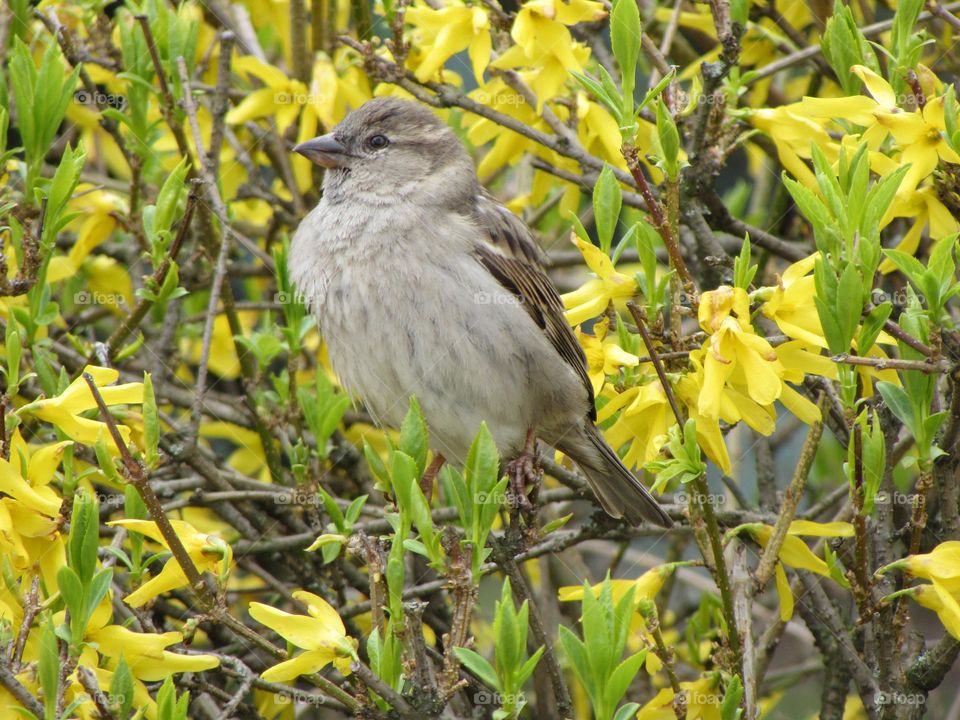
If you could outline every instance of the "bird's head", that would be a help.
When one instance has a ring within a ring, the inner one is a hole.
[[[326,169],[325,192],[336,190],[356,192],[388,190],[391,196],[404,197],[415,191],[426,189],[431,196],[445,183],[462,184],[472,187],[476,180],[471,160],[459,141],[447,125],[426,107],[415,102],[394,97],[380,97],[369,101],[348,115],[329,133],[297,145],[293,150]]]

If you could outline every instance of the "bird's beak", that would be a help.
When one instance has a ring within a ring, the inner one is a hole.
[[[327,168],[336,168],[343,167],[346,163],[347,152],[345,147],[330,134],[326,134],[299,144],[293,148],[294,151],[321,166]]]

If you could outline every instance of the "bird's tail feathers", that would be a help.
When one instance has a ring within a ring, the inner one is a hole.
[[[588,422],[577,439],[586,442],[576,442],[576,449],[563,442],[560,449],[575,460],[585,474],[591,487],[606,512],[613,517],[626,519],[634,527],[645,520],[665,528],[671,528],[674,523],[647,488],[632,474],[605,440],[595,426]]]

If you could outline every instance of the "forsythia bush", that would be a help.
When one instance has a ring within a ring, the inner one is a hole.
[[[44,718],[599,718],[945,718],[956,692],[939,690],[960,651],[960,305],[955,253],[960,225],[959,3],[873,2],[554,0],[386,0],[8,1],[0,11],[0,639],[0,716]],[[291,147],[326,131],[366,100],[391,93],[433,106],[474,153],[483,183],[537,231],[588,363],[601,426],[612,446],[659,492],[676,528],[630,527],[605,517],[564,457],[546,458],[533,513],[513,500],[490,432],[481,426],[465,465],[430,474],[429,433],[414,399],[402,428],[382,430],[341,390],[326,361],[324,344],[286,275],[288,237],[319,196],[321,173]]]

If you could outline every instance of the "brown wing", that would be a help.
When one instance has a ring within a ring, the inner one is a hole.
[[[483,188],[475,197],[473,212],[475,221],[484,231],[490,243],[507,256],[522,259],[540,266],[547,265],[547,257],[537,243],[527,225],[518,217],[502,205]]]
[[[516,296],[522,305],[556,350],[580,377],[589,396],[589,415],[592,421],[596,419],[593,390],[588,376],[586,356],[563,314],[564,308],[559,295],[546,275],[538,266],[527,260],[506,256],[490,245],[478,244],[475,249],[477,259],[503,287]]]

